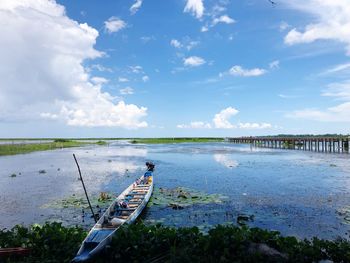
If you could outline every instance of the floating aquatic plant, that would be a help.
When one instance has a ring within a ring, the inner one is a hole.
[[[88,203],[85,196],[81,195],[76,195],[74,194],[70,196],[61,200],[58,200],[51,203],[49,203],[43,206],[43,208],[83,208],[87,209],[88,207]],[[92,206],[99,206],[104,207],[110,204],[115,197],[112,193],[106,192],[102,192],[98,195],[95,195],[91,196],[90,201]]]
[[[184,207],[191,206],[197,204],[205,204],[218,203],[222,203],[228,197],[218,194],[207,194],[201,191],[196,190],[182,187],[171,188],[173,189],[163,188],[155,188],[152,196],[147,206],[157,205],[162,206],[168,206],[174,209],[183,209]]]

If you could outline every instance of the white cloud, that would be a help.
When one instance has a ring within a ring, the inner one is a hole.
[[[120,77],[119,76],[118,81],[123,83],[128,82],[129,82],[129,79],[128,79],[124,77]]]
[[[173,39],[170,41],[170,45],[176,48],[181,48],[182,46],[181,42],[175,39]]]
[[[153,40],[155,40],[157,39],[153,36],[144,36],[140,37],[141,41],[145,44]]]
[[[130,95],[134,94],[134,92],[133,88],[129,87],[125,87],[127,88],[120,89],[120,94],[125,95]]]
[[[237,114],[238,114],[239,111],[236,109],[232,107],[228,107],[228,108],[222,110],[222,111],[215,115],[213,121],[215,128],[229,129],[236,128],[236,126],[230,123],[229,119],[233,116]]]
[[[146,75],[142,77],[143,82],[145,82],[149,81],[149,77]]]
[[[184,59],[184,65],[186,66],[195,67],[200,66],[206,63],[206,62],[203,58],[196,56],[190,56],[192,57],[188,57]]]
[[[130,11],[133,16],[140,8],[142,4],[143,0],[136,0],[134,4],[130,7]]]
[[[268,123],[260,123],[262,124],[256,123],[241,123],[241,121],[238,125],[238,128],[243,129],[265,129],[272,128],[272,125]]]
[[[287,4],[292,8],[308,13],[314,16],[315,22],[306,25],[305,29],[300,31],[295,28],[289,31],[284,40],[286,44],[291,45],[303,43],[310,43],[319,40],[334,40],[346,44],[347,55],[350,55],[350,6],[348,0],[311,0],[307,1],[297,0],[287,0]]]
[[[279,64],[280,64],[279,60],[274,60],[276,61],[271,61],[273,62],[269,63],[269,68],[272,69],[278,69],[279,68]]]
[[[208,122],[198,121],[191,122],[190,124],[180,124],[176,126],[177,128],[182,129],[210,129],[213,127],[217,129],[237,129],[235,128],[244,129],[248,129],[252,130],[255,129],[268,129],[273,127],[270,123],[248,123],[250,122],[244,123],[240,122],[236,125],[235,125],[230,122],[230,118],[238,114],[239,112],[238,110],[232,107],[228,107],[228,108],[221,110],[219,113],[215,114],[215,115],[212,121],[213,122],[213,126]]]
[[[141,66],[137,65],[135,66],[129,66],[130,70],[134,73],[136,74],[143,73],[143,68]]]
[[[278,96],[283,99],[292,99],[298,97],[296,96],[290,95],[280,94]]]
[[[208,26],[202,26],[201,28],[201,32],[207,32],[209,30]]]
[[[92,77],[91,80],[94,84],[99,85],[104,84],[109,82],[109,80],[105,78],[101,77]]]
[[[198,41],[189,41],[187,45],[186,43],[186,49],[189,51],[196,46],[200,44],[200,42]]]
[[[279,26],[280,31],[285,31],[287,29],[291,27],[287,22],[283,21],[282,21]]]
[[[101,72],[113,72],[113,70],[109,68],[99,64],[94,64],[90,66],[90,69],[95,69]]]
[[[41,0],[30,0],[22,1],[12,0],[0,2],[0,21],[6,21],[6,23],[0,23],[0,29],[2,36],[0,43],[0,52],[1,62],[7,67],[0,67],[0,113],[2,120],[15,119],[23,121],[35,119],[39,120],[45,118],[64,122],[68,125],[93,127],[98,126],[133,128],[146,127],[147,123],[141,119],[147,115],[147,108],[123,102],[114,103],[115,98],[108,93],[101,90],[101,84],[95,85],[90,82],[88,72],[83,66],[84,60],[98,58],[103,54],[94,48],[99,32],[86,24],[80,24],[66,16],[65,8],[53,1]]]
[[[218,24],[219,23],[231,24],[235,23],[235,20],[231,18],[227,15],[223,15],[219,17],[213,19],[213,22],[212,22],[214,26]]]
[[[298,119],[304,119],[325,122],[350,122],[350,102],[346,102],[337,106],[328,108],[326,110],[310,109],[297,110],[293,112],[286,114],[286,117]]]
[[[204,10],[203,0],[187,0],[186,7],[185,5],[184,12],[189,12],[196,16],[196,18],[200,19],[203,16]]]
[[[227,73],[233,76],[251,77],[254,77],[263,75],[268,72],[264,69],[257,68],[249,69],[245,69],[238,65],[234,65]]]
[[[350,80],[341,82],[329,84],[327,89],[322,94],[322,96],[332,97],[336,100],[346,101],[333,107],[329,107],[326,109],[308,109],[296,110],[287,114],[286,113],[286,117],[298,119],[305,119],[318,121],[325,122],[350,122]]]
[[[184,129],[210,129],[211,127],[212,126],[208,123],[200,121],[193,121],[195,122],[191,122],[189,125],[183,124],[181,124],[177,125],[177,128]]]
[[[322,93],[322,97],[323,96],[333,97],[339,100],[341,100],[350,101],[350,80],[346,80],[346,81],[336,83],[332,83],[328,85],[327,90],[326,90]]]
[[[184,48],[185,48],[189,51],[200,43],[199,41],[195,41],[190,39],[191,38],[185,37],[181,43],[179,40],[173,39],[170,41],[170,45],[174,47],[179,49]]]
[[[108,33],[114,33],[119,31],[126,27],[126,23],[122,20],[117,17],[111,17],[106,21],[104,22],[105,26],[105,30],[106,29]]]
[[[322,73],[321,72],[321,76],[323,74],[331,74],[335,73],[344,72],[348,73],[348,70],[350,70],[350,63],[344,63],[346,64],[341,64],[334,66],[331,68]]]

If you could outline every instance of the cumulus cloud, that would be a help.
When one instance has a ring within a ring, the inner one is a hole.
[[[230,129],[235,128],[236,126],[232,124],[229,120],[232,116],[237,115],[239,111],[236,109],[232,107],[227,107],[229,108],[224,109],[214,116],[213,122],[215,127],[215,128]]]
[[[200,19],[203,15],[204,11],[204,7],[203,0],[187,0],[186,7],[185,5],[184,12],[188,12],[191,13],[196,16],[196,18]]]
[[[0,67],[0,114],[3,120],[10,119],[17,119],[23,121],[31,119],[48,119],[62,121],[69,125],[80,126],[101,126],[133,128],[146,127],[147,123],[141,119],[147,115],[147,108],[121,102],[115,103],[115,98],[108,93],[102,91],[102,79],[91,79],[83,65],[84,60],[99,58],[103,54],[94,48],[99,32],[86,24],[81,24],[67,17],[64,7],[53,1],[41,0],[22,0],[0,1],[0,21],[6,21],[6,23],[0,23],[0,30],[2,34],[2,41],[0,41],[0,55],[2,63],[5,67]],[[95,84],[91,81],[95,80]]]
[[[126,27],[126,23],[122,20],[117,17],[111,17],[106,21],[104,22],[106,31],[109,33],[114,33],[119,31]]]
[[[177,125],[177,128],[184,129],[190,128],[193,129],[210,129],[211,127],[212,126],[208,123],[200,121],[193,121],[195,122],[191,122],[189,125],[183,124],[181,124]]]
[[[149,81],[149,76],[146,75],[142,77],[143,82],[145,82]]]
[[[177,128],[184,129],[209,129],[213,128],[218,129],[251,129],[249,130],[258,129],[267,129],[272,128],[272,125],[268,123],[262,122],[264,123],[250,123],[248,122],[244,123],[240,122],[236,125],[231,123],[230,118],[238,114],[239,112],[238,110],[232,107],[228,107],[228,108],[221,110],[219,113],[215,114],[215,115],[212,121],[213,125],[207,122],[200,121],[196,121],[192,122],[189,124],[180,124],[176,126]]]
[[[191,38],[187,37],[185,37],[180,43],[180,41],[176,39],[172,39],[170,42],[170,45],[178,49],[187,49],[188,52],[196,46],[200,44],[200,42],[198,41],[191,40]]]
[[[201,32],[205,32],[209,31],[209,29],[207,25],[206,26],[202,26],[201,28]]]
[[[335,1],[329,0],[311,0],[307,1],[297,0],[287,0],[286,2],[290,7],[312,15],[315,17],[315,21],[307,25],[303,30],[299,30],[296,28],[291,29],[285,37],[284,40],[286,44],[291,45],[303,43],[310,43],[319,40],[333,40],[346,44],[347,55],[350,55],[350,6],[348,0],[339,0]]]
[[[234,76],[250,77],[254,77],[263,75],[268,72],[264,69],[257,68],[249,69],[245,69],[237,64],[229,69],[228,74]]]
[[[214,26],[218,24],[219,23],[231,24],[235,23],[235,20],[231,18],[227,15],[223,15],[219,17],[213,19],[213,24]]]
[[[133,16],[140,8],[142,4],[143,0],[136,0],[134,4],[130,7],[130,11]]]
[[[206,62],[203,58],[196,56],[191,56],[184,59],[184,65],[186,66],[195,67],[200,66],[206,63]]]
[[[134,94],[134,92],[133,88],[129,87],[125,87],[127,88],[120,89],[120,94],[123,95],[130,95]]]
[[[173,39],[170,41],[170,45],[176,48],[181,48],[182,46],[182,44],[180,43],[181,42],[175,39]]]

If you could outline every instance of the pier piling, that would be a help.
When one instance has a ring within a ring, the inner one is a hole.
[[[248,143],[256,147],[260,147],[280,149],[293,149],[297,150],[310,151],[330,153],[350,153],[349,145],[350,141],[350,136],[334,136],[330,137],[324,136],[304,136],[300,137],[296,136],[295,137],[277,136],[269,136],[267,137],[237,137],[227,138],[227,141],[234,143]]]

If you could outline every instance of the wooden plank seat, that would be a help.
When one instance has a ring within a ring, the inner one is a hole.
[[[121,208],[123,209],[118,209],[117,212],[120,211],[133,211],[137,209],[135,208]]]
[[[142,203],[140,202],[136,203],[129,203],[128,207],[132,208],[136,207],[136,208]]]
[[[130,199],[128,203],[130,204],[135,203],[141,204],[143,200],[143,198],[134,198]]]
[[[129,194],[125,196],[128,197],[135,197],[140,196],[138,197],[143,197],[147,194],[140,194],[136,193],[138,194],[135,193],[133,194]]]
[[[124,220],[128,219],[129,216],[117,216],[117,218],[124,219]]]

